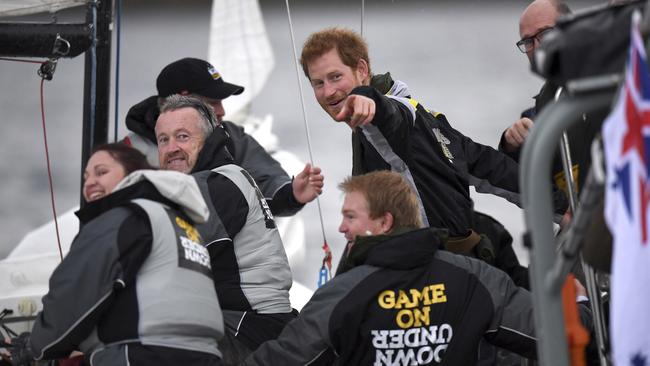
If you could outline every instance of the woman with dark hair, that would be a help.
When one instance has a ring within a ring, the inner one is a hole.
[[[154,169],[147,161],[145,156],[139,151],[122,143],[111,143],[101,145],[95,148],[86,166],[84,173],[84,178],[83,195],[86,201],[90,202],[108,195],[122,179],[134,171],[145,169]]]
[[[30,365],[34,360],[63,358],[75,350],[83,351],[85,364],[99,365],[174,365],[183,364],[212,366],[221,365],[221,355],[216,342],[224,335],[222,315],[211,275],[210,258],[194,225],[207,221],[209,211],[192,176],[172,171],[141,170],[149,167],[143,155],[133,148],[119,144],[108,144],[97,147],[85,168],[83,194],[88,204],[77,213],[82,226],[67,255],[51,276],[48,293],[43,299],[43,309],[37,316],[31,333],[25,333],[12,340],[12,361],[14,365]]]

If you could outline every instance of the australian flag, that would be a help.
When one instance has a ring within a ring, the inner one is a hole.
[[[611,337],[614,365],[638,365],[640,360],[650,359],[650,292],[646,289],[650,281],[650,255],[648,213],[650,198],[650,78],[646,54],[639,28],[640,16],[636,13],[632,22],[629,54],[624,83],[613,110],[603,125],[603,135],[607,168],[607,176],[605,196],[605,217],[614,239],[611,290]]]

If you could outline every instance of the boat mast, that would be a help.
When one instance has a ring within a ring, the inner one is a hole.
[[[91,0],[87,6],[86,21],[91,27],[93,41],[86,52],[85,57],[84,95],[83,118],[82,145],[81,183],[80,187],[83,187],[83,172],[94,146],[108,142],[109,120],[110,90],[111,46],[112,34],[110,27],[112,19],[113,0]],[[85,203],[80,189],[80,208]]]
[[[110,26],[112,21],[113,0],[90,0],[87,5],[85,23],[68,23],[60,24],[29,22],[0,22],[0,56],[17,57],[45,57],[53,59],[61,57],[73,58],[85,51],[85,69],[84,92],[81,177],[83,185],[83,170],[91,152],[96,145],[106,143],[108,139],[111,50],[112,39]],[[80,205],[83,206],[84,202],[80,192]]]

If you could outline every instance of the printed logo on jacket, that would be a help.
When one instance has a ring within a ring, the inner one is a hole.
[[[431,324],[430,316],[431,306],[447,302],[444,283],[429,285],[423,288],[416,288],[395,291],[387,290],[380,293],[377,299],[379,306],[383,309],[392,311],[397,310],[394,322],[399,329],[371,330],[372,343],[376,351],[374,365],[422,365],[441,362],[443,354],[452,338],[453,332],[452,326],[446,323],[438,324]]]
[[[182,233],[179,236],[178,254],[179,266],[188,269],[199,272],[211,277],[211,270],[210,257],[207,248],[202,245],[200,236],[196,228],[186,221],[179,217],[175,217],[175,222]]]

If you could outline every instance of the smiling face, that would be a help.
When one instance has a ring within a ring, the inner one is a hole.
[[[99,199],[111,193],[114,188],[126,175],[124,167],[106,151],[97,151],[89,159],[84,172],[84,176],[83,195],[86,201],[89,202]]]
[[[348,242],[354,243],[356,237],[360,236],[377,235],[387,233],[390,229],[384,215],[377,218],[371,218],[367,200],[361,192],[351,191],[346,194],[341,212],[343,217],[339,228],[339,232],[343,233]]]
[[[162,113],[159,117],[156,123],[155,129],[158,147],[160,165],[161,169],[178,171],[189,174],[196,163],[199,154],[203,146],[205,139],[204,131],[201,128],[201,117],[197,111],[190,107],[186,107],[175,110],[172,110]]]
[[[332,49],[307,64],[310,80],[316,99],[323,109],[333,118],[339,113],[343,105],[345,99],[354,88],[368,83],[368,66],[365,60],[360,59],[355,70],[343,63],[336,49]]]

